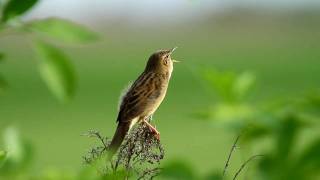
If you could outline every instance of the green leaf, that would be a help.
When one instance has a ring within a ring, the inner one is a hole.
[[[7,155],[7,152],[2,150],[0,150],[0,169],[1,167],[4,162]]]
[[[33,31],[38,32],[52,38],[60,40],[66,42],[77,43],[88,42],[93,41],[98,39],[98,35],[96,33],[91,31],[83,26],[74,23],[70,21],[65,20],[56,18],[47,18],[49,19],[40,20],[32,22],[29,26]]]
[[[249,72],[243,72],[245,73],[240,74],[236,79],[233,86],[233,91],[235,95],[239,100],[243,98],[249,93],[251,89],[254,85],[255,81],[255,75]]]
[[[249,72],[245,72],[240,74],[237,74],[231,71],[218,71],[214,69],[206,69],[202,72],[203,77],[218,95],[220,97],[225,101],[230,102],[240,101],[244,99],[249,93],[252,88],[253,87],[255,82],[255,75]]]
[[[256,140],[258,140],[265,136],[270,134],[272,132],[270,132],[271,130],[263,126],[255,126],[253,125],[254,128],[251,127],[249,128],[248,129],[244,135],[242,139],[243,139],[242,141],[246,142]]]
[[[230,122],[234,121],[233,123],[235,123],[235,121],[240,122],[242,124],[246,121],[251,119],[254,115],[254,110],[251,106],[246,104],[230,103],[217,103],[212,109],[211,115],[213,119],[221,121]]]
[[[17,129],[13,127],[10,127],[5,130],[3,135],[6,148],[8,150],[8,154],[7,155],[6,160],[1,168],[1,172],[4,173],[16,173],[21,171],[29,167],[30,161],[31,163],[33,153],[32,149],[31,144],[24,140]]]
[[[51,91],[59,100],[64,101],[70,100],[74,96],[76,83],[76,79],[73,67],[70,63],[68,57],[59,49],[47,43],[43,42],[38,42],[36,47],[36,51],[40,59],[39,66],[40,73],[43,79]]]
[[[8,20],[21,15],[26,12],[34,6],[38,1],[39,0],[9,0],[9,1],[5,6],[3,10],[2,19],[3,22],[9,21]]]
[[[206,69],[203,73],[203,77],[218,95],[220,97],[225,101],[234,101],[235,99],[233,92],[233,85],[236,78],[236,74],[232,72],[220,72],[213,69]]]
[[[318,170],[320,170],[320,158],[319,154],[320,150],[320,139],[318,139],[310,145],[303,153],[303,154],[297,164],[300,167],[309,167]]]
[[[278,156],[281,160],[282,161],[286,160],[290,154],[292,150],[299,131],[302,126],[302,125],[297,116],[294,114],[289,113],[284,116],[282,120],[281,124],[277,132],[277,152]]]

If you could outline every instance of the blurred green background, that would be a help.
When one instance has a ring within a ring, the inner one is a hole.
[[[231,1],[227,3],[220,1],[193,1],[175,2],[164,1],[153,4],[146,1],[139,2],[130,8],[132,4],[92,1],[92,9],[98,8],[95,13],[84,8],[88,3],[83,1],[58,2],[52,3],[46,1],[38,3],[24,18],[25,21],[50,16],[58,16],[78,22],[99,33],[100,40],[83,44],[71,44],[55,42],[71,60],[77,76],[77,85],[75,97],[69,102],[61,103],[50,93],[38,73],[38,60],[34,53],[33,36],[25,33],[0,34],[0,50],[5,53],[5,61],[0,64],[0,72],[6,79],[8,86],[0,97],[0,132],[11,126],[17,127],[24,138],[31,141],[34,151],[34,161],[31,172],[49,169],[56,169],[64,171],[77,171],[83,166],[82,157],[93,142],[80,135],[90,129],[95,129],[110,137],[113,135],[116,125],[117,106],[120,92],[130,81],[134,81],[143,70],[149,55],[158,49],[178,47],[173,57],[182,62],[175,65],[167,96],[155,115],[154,122],[161,133],[161,140],[166,150],[164,164],[173,160],[181,160],[191,166],[197,174],[203,175],[218,171],[222,172],[227,155],[237,134],[219,123],[217,119],[204,119],[193,114],[207,109],[216,103],[221,102],[221,98],[205,85],[202,76],[203,69],[211,68],[238,73],[249,71],[255,75],[257,83],[248,95],[246,102],[259,107],[262,103],[271,104],[300,97],[310,93],[319,92],[320,68],[320,7],[307,2],[290,5],[289,1],[256,4],[248,2],[241,4]],[[234,172],[246,158],[260,151],[259,146],[242,145],[235,156],[229,171]],[[302,145],[319,137],[319,131],[308,127],[297,142]],[[70,8],[69,14],[65,12]]]

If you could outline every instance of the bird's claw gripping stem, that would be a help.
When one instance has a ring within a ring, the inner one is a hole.
[[[144,123],[148,126],[150,130],[155,136],[157,140],[160,140],[160,132],[148,122],[149,121],[144,120]]]

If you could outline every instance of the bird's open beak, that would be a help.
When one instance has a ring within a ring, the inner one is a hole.
[[[171,49],[170,54],[171,54],[179,47],[175,47]]]
[[[170,54],[171,55],[178,47],[173,47],[175,48],[171,49]],[[172,62],[176,63],[179,62],[181,62],[173,59],[172,58]]]

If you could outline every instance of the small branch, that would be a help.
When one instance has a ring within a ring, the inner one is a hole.
[[[103,138],[100,134],[99,132],[95,132],[96,137],[101,141],[104,146],[104,147],[107,151],[108,148],[106,143]]]
[[[237,137],[233,144],[231,148],[226,162],[225,165],[223,172],[223,174],[222,178],[224,178],[228,167],[229,165],[230,160],[233,153],[237,146],[237,144],[242,134],[241,132]]]
[[[104,139],[100,134],[98,131],[90,130],[86,133],[82,135],[85,136],[90,137],[94,137],[100,140],[103,145],[105,150],[109,149],[108,148],[108,146]]]
[[[240,173],[245,167],[247,164],[253,160],[258,157],[262,157],[264,155],[253,155],[255,156],[251,156],[248,160],[244,162],[236,173],[233,179],[234,180],[236,180],[237,177]]]

